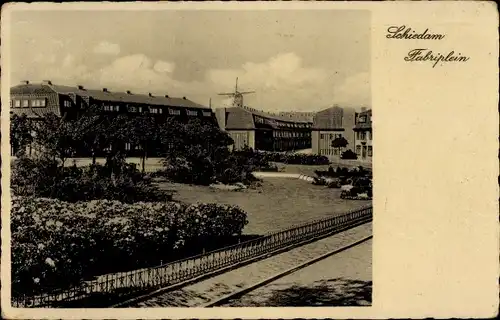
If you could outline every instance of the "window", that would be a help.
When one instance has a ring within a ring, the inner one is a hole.
[[[190,116],[197,116],[198,114],[198,112],[196,111],[191,110],[187,110],[187,115]]]
[[[150,107],[149,111],[151,112],[149,113],[157,114],[158,113],[158,109],[156,108],[154,108]]]
[[[128,109],[128,111],[133,113],[137,112],[137,108],[134,106],[129,106]]]
[[[159,115],[160,114],[162,114],[163,113],[163,109],[162,108],[158,108]]]
[[[180,115],[180,110],[177,110],[169,108],[168,110],[170,115]]]
[[[64,107],[68,108],[71,107],[71,102],[66,100],[65,102],[64,100]]]
[[[372,140],[372,132],[369,131],[367,132],[368,140]]]
[[[138,107],[138,112],[141,113],[142,113],[142,107]]]
[[[129,143],[125,143],[125,150],[131,150],[131,144]]]
[[[32,101],[32,106],[35,107],[45,107],[45,99],[37,99]]]
[[[372,157],[372,146],[368,146],[368,151],[367,149],[368,153],[368,156],[371,157]]]
[[[359,146],[356,146],[356,154],[359,155],[361,154],[361,146],[357,145]]]
[[[29,107],[29,101],[27,100],[23,100],[22,104],[23,102],[23,107]]]
[[[211,116],[211,112],[203,112],[203,116],[210,117]]]
[[[358,140],[365,140],[366,138],[366,133],[364,132],[358,132],[357,135]]]
[[[117,111],[117,113],[120,109],[120,108],[117,104],[115,107],[115,111]]]
[[[365,123],[366,121],[366,116],[361,116],[358,118],[358,122],[361,123]]]

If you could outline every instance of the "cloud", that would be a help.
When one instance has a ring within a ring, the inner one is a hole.
[[[174,70],[175,66],[176,65],[172,63],[159,60],[155,63],[155,64],[153,68],[156,72],[163,73],[172,73]]]
[[[73,55],[69,54],[63,59],[62,67],[64,68],[68,68],[72,66],[73,66],[74,62],[75,59]]]
[[[301,58],[294,53],[281,53],[261,63],[249,62],[245,63],[238,69],[224,69],[210,70],[207,74],[207,78],[217,90],[232,90],[236,77],[239,77],[241,90],[255,90],[256,94],[252,96],[246,96],[244,104],[268,111],[288,110],[292,109],[297,110],[310,111],[319,110],[333,105],[335,96],[334,88],[346,86],[341,77],[333,70],[304,66]],[[356,104],[344,98],[343,103],[352,105]],[[346,88],[340,91],[345,97]]]
[[[172,96],[185,96],[200,103],[207,104],[210,97],[214,107],[227,105],[231,103],[227,96],[218,96],[217,92],[233,92],[236,77],[240,78],[238,86],[240,91],[255,91],[255,94],[246,95],[244,99],[245,105],[267,111],[293,110],[308,111],[317,111],[336,104],[355,107],[370,106],[370,73],[359,73],[348,76],[340,75],[334,70],[305,66],[299,56],[294,53],[281,53],[262,62],[245,62],[239,68],[227,69],[208,69],[203,80],[197,81],[180,81],[175,78],[176,65],[171,61],[154,60],[144,54],[135,54],[116,58],[110,62],[105,62],[102,67],[87,65],[88,61],[71,54],[59,57],[55,63],[49,64],[54,58],[44,59],[43,78],[47,78],[62,84],[74,85],[79,84],[94,88],[104,87],[118,91],[131,90],[138,93],[168,94]]]
[[[111,43],[106,41],[102,41],[95,47],[94,48],[93,52],[97,54],[112,55],[118,55],[120,52],[120,46],[117,44]]]
[[[356,107],[371,107],[371,81],[369,72],[364,72],[353,75],[349,77],[339,86],[334,89],[334,98],[333,102],[342,105]]]

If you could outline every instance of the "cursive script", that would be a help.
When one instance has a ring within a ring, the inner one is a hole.
[[[427,49],[412,49],[408,54],[404,59],[404,60],[408,62],[423,61],[427,61],[434,62],[433,69],[438,63],[451,62],[465,62],[469,60],[469,57],[463,56],[459,53],[455,54],[454,50],[450,52],[445,56],[440,53],[435,53],[431,50]]]
[[[431,40],[441,40],[445,38],[445,35],[441,34],[436,34],[428,33],[429,29],[425,29],[422,33],[418,33],[417,31],[413,30],[409,27],[403,26],[392,26],[387,29],[388,34],[385,36],[389,39],[408,39]]]

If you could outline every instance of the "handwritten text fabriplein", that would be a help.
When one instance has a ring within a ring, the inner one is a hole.
[[[409,62],[419,62],[426,61],[433,62],[433,68],[440,64],[452,62],[467,62],[470,58],[460,53],[453,50],[447,53],[434,52],[430,49],[423,49],[413,49],[409,51],[406,57],[404,57],[404,61]],[[386,37],[389,39],[408,40],[443,40],[446,36],[445,34],[433,33],[427,28],[422,32],[417,31],[409,27],[404,25],[400,26],[392,26],[388,28]]]

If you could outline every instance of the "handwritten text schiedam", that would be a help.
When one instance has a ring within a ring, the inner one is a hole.
[[[450,51],[446,55],[439,52],[434,52],[433,50],[426,48],[417,48],[409,51],[406,57],[404,57],[404,61],[411,62],[426,62],[428,61],[433,63],[432,67],[434,68],[438,65],[443,65],[444,63],[455,62],[467,62],[470,58],[454,51]],[[429,29],[426,29],[422,32],[418,32],[409,27],[404,25],[400,26],[392,26],[388,28],[386,37],[389,39],[404,40],[426,40],[437,41],[442,40],[447,36],[443,34],[434,34],[429,32]]]

